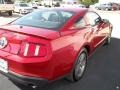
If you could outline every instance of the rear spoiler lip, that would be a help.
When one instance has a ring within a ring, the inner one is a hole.
[[[11,31],[15,33],[23,34],[26,35],[30,36],[39,37],[46,40],[52,40],[52,38],[49,38],[45,37],[32,34],[30,34],[22,32],[12,30],[8,29],[0,28],[0,30]],[[2,32],[2,34],[3,34],[3,33]]]

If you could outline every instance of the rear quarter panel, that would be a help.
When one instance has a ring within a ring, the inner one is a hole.
[[[84,33],[85,33],[87,32],[83,30],[82,32],[77,31],[72,33],[68,35],[64,35],[61,37],[55,40],[54,40],[51,42],[53,54],[53,58],[51,62],[53,66],[53,78],[57,78],[57,77],[66,75],[66,74],[70,73],[70,72],[72,69],[75,62],[80,51],[84,45],[88,44],[87,40],[86,40],[87,38]]]

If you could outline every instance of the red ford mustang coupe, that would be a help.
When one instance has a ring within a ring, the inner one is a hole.
[[[89,9],[72,8],[66,9],[68,8],[53,8],[55,9],[50,9],[38,10],[24,16],[6,25],[0,27],[0,73],[6,76],[12,80],[23,83],[29,85],[42,85],[46,83],[47,82],[53,81],[57,79],[62,77],[66,77],[70,80],[73,81],[77,81],[83,76],[86,66],[86,62],[89,55],[91,55],[94,50],[100,46],[104,44],[109,44],[112,30],[112,26],[108,20],[102,19],[101,18],[96,12],[88,10]]]

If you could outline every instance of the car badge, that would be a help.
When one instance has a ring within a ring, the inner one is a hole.
[[[5,37],[1,37],[0,40],[0,49],[2,49],[6,47],[8,43],[7,39]]]

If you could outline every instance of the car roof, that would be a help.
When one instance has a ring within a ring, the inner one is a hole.
[[[63,10],[73,12],[78,13],[83,12],[87,12],[89,10],[87,8],[83,8],[75,7],[68,7],[70,8],[66,7],[56,7],[58,8],[54,8],[52,9],[59,10]]]
[[[83,11],[83,13],[88,11],[90,9],[86,8],[74,7],[68,7],[70,8],[66,7],[55,7],[51,8],[45,8],[37,10],[35,11],[44,10],[60,10],[72,12],[77,13],[82,13]]]

